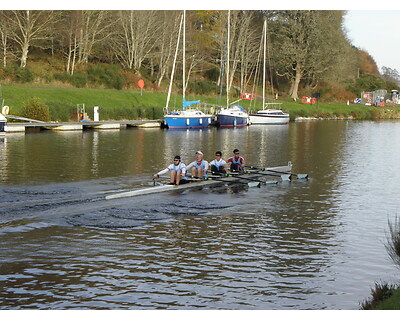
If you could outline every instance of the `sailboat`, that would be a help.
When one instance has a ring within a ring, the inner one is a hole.
[[[229,87],[228,83],[229,75],[229,56],[230,46],[229,48],[230,42],[230,11],[228,11],[228,15],[227,38],[227,52],[226,65],[227,65],[226,80],[227,107],[221,109],[217,116],[217,124],[221,127],[243,127],[248,125],[248,120],[249,116],[242,106],[235,104],[229,106]]]
[[[188,108],[191,106],[200,103],[200,100],[194,101],[186,101],[185,96],[186,85],[185,78],[185,28],[186,12],[184,11],[181,19],[176,49],[172,71],[167,100],[165,109],[166,111],[164,118],[167,128],[172,129],[200,129],[208,127],[212,122],[214,116],[206,114],[200,110],[196,109]],[[168,107],[172,88],[172,84],[179,44],[182,27],[183,24],[183,91],[182,110],[177,110],[170,112],[168,111]]]
[[[263,63],[263,92],[262,105],[263,109],[258,111],[255,113],[249,115],[249,120],[252,125],[261,125],[282,124],[289,124],[289,114],[282,111],[278,109],[265,109],[265,77],[266,71],[265,73],[266,65],[266,41],[267,21],[265,18],[263,29],[264,34],[263,37],[264,42]]]

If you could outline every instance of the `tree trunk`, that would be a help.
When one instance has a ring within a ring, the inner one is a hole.
[[[22,47],[21,61],[20,66],[21,68],[25,68],[26,66],[27,59],[29,50],[29,45],[28,43],[24,43],[24,45]]]
[[[297,64],[295,70],[296,73],[290,89],[290,94],[293,99],[298,99],[298,92],[299,84],[302,78],[302,72],[300,64]]]
[[[2,38],[3,54],[3,67],[6,68],[7,64],[7,35],[4,33],[2,33]]]

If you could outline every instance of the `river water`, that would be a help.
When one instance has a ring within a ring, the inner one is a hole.
[[[312,121],[292,123],[287,126],[265,126],[231,129],[209,129],[201,131],[171,131],[156,129],[130,129],[118,131],[50,132],[19,134],[8,134],[0,139],[0,296],[0,309],[310,309],[358,309],[361,302],[367,298],[375,282],[397,283],[399,272],[389,258],[385,248],[388,221],[393,221],[399,213],[400,175],[400,122]],[[111,200],[103,200],[107,194],[152,185],[151,174],[165,168],[178,153],[187,164],[192,161],[196,150],[203,150],[206,159],[211,160],[216,150],[221,150],[226,158],[238,147],[248,163],[255,166],[278,166],[293,161],[293,173],[309,173],[310,180],[299,180],[254,188],[232,186]]]

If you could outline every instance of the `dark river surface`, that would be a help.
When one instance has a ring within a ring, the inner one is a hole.
[[[119,131],[49,132],[6,135],[0,138],[0,309],[318,309],[358,309],[362,301],[369,297],[375,282],[397,283],[399,272],[389,258],[385,248],[388,221],[393,221],[400,211],[400,122],[311,121],[292,123],[287,126],[254,126],[237,129],[209,129],[201,131],[169,131],[157,129],[128,129]],[[176,154],[180,154],[186,164],[192,162],[196,150],[202,150],[209,161],[218,149],[228,158],[234,148],[239,148],[247,163],[256,166],[278,166],[293,161],[293,173],[309,173],[310,180],[299,180],[254,188],[231,186],[110,200],[103,200],[106,194],[152,185],[151,174],[168,166]]]

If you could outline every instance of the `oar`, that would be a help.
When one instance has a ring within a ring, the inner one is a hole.
[[[284,172],[266,168],[259,168],[252,166],[249,167],[257,170],[266,171],[267,171],[280,174],[283,175],[288,175],[290,176],[290,180],[292,180],[291,176],[294,176],[298,178],[296,179],[308,179],[308,174],[297,174]]]
[[[244,180],[253,181],[249,183],[245,182],[237,181],[237,183],[241,183],[246,184],[250,187],[259,187],[261,183],[260,181],[249,178],[243,177],[238,173],[240,172],[233,172],[229,173],[220,173],[216,175],[208,175],[208,180],[219,180],[228,177],[235,177],[235,178]]]
[[[249,181],[253,181],[249,183],[246,184],[250,187],[260,187],[261,183],[261,181],[254,179],[243,177],[239,175],[235,175],[234,177],[238,179],[246,180]],[[240,181],[239,182],[240,184]]]
[[[260,181],[257,179],[255,179],[244,177],[241,175],[244,173],[255,173],[244,170],[243,173],[242,173],[236,172],[231,172],[226,175],[229,177],[234,177],[238,179],[240,179],[252,181],[258,182],[261,184],[267,185],[268,184],[276,184],[279,182],[277,181]],[[276,177],[276,175],[271,175],[266,173],[256,172],[257,174],[262,175],[272,176]],[[283,177],[282,180],[285,180]]]
[[[248,170],[243,171],[246,173],[256,173],[262,175],[276,177],[280,177],[282,181],[290,181],[290,174],[284,174],[278,175],[274,174],[270,174],[262,172],[259,170],[252,171]]]

